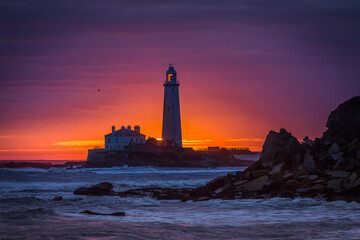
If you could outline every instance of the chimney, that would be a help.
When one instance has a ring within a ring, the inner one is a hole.
[[[131,130],[131,126],[129,124],[127,127],[127,130]]]
[[[115,132],[115,126],[113,124],[112,129],[112,134],[116,133]]]
[[[140,126],[139,125],[135,125],[134,127],[134,131],[140,133]]]

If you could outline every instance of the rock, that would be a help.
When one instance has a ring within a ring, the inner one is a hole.
[[[341,163],[343,162],[344,158],[340,157],[339,161],[338,159],[337,161],[333,168],[334,170],[338,168]]]
[[[234,186],[238,186],[242,185],[247,182],[249,181],[247,180],[240,180],[238,181],[233,183]]]
[[[294,192],[299,188],[299,182],[295,180],[290,180],[286,181],[286,182],[282,184],[282,188],[285,189],[290,190]]]
[[[343,152],[338,152],[336,153],[332,153],[331,156],[334,160],[339,160],[343,154]]]
[[[280,163],[282,164],[279,164],[273,167],[273,168],[268,174],[269,178],[273,180],[275,181],[273,182],[279,183],[283,181],[283,177],[282,174],[285,168],[285,164],[284,163]]]
[[[258,191],[262,189],[263,189],[264,186],[269,178],[265,174],[265,176],[260,177],[247,183],[243,185],[244,189],[244,191],[252,192],[254,191]]]
[[[280,174],[282,173],[276,172],[274,173],[270,174],[272,175],[269,174],[269,178],[273,180],[275,181],[273,182],[281,183],[283,180],[284,179],[282,175]]]
[[[94,212],[89,210],[86,210],[79,213],[82,213],[92,215],[100,215],[115,216],[125,216],[125,212],[116,212],[108,214]]]
[[[50,201],[62,201],[63,197],[62,199],[62,196],[59,196],[54,198]]]
[[[236,173],[232,172],[229,172],[227,175],[228,178],[232,178],[236,177]]]
[[[341,104],[329,115],[326,125],[328,129],[323,135],[323,138],[328,139],[334,139],[336,140],[343,139],[349,142],[356,138],[360,138],[360,96],[352,98]]]
[[[306,193],[312,191],[313,189],[309,187],[305,188],[300,188],[296,190],[296,192],[301,193]]]
[[[339,145],[335,142],[335,143],[332,144],[328,150],[328,153],[331,154],[339,152],[341,150]]]
[[[312,147],[314,143],[315,142],[310,139],[309,138],[307,135],[303,140],[304,143],[311,147],[311,145]]]
[[[208,183],[207,184],[208,187],[213,191],[225,185],[228,177],[226,176],[219,176],[212,180]]]
[[[219,194],[226,190],[230,188],[232,186],[229,184],[226,185],[220,188],[215,190],[214,192],[215,194]]]
[[[354,180],[356,180],[358,176],[356,172],[353,172],[349,177],[347,180],[348,180],[348,183],[352,183],[356,181]]]
[[[343,183],[343,186],[348,190],[355,188],[359,186],[360,186],[360,178],[356,180],[352,183]]]
[[[271,175],[275,173],[279,173],[281,174],[283,172],[285,164],[283,163],[281,163],[273,167],[271,171],[270,170],[269,175]]]
[[[331,189],[336,193],[341,191],[342,179],[335,179],[328,181],[327,188],[330,189]]]
[[[272,179],[268,179],[265,184],[265,186],[269,187],[270,186],[274,184],[276,182]]]
[[[325,183],[326,181],[324,179],[321,179],[313,181],[313,184]]]
[[[330,177],[333,178],[341,178],[343,179],[349,177],[351,173],[350,172],[342,171],[336,170],[338,171],[334,171],[332,172]]]
[[[268,174],[270,171],[270,169],[261,169],[263,170],[259,170],[251,171],[249,176],[251,180],[252,179],[255,179]]]
[[[311,187],[312,190],[318,191],[322,191],[326,188],[325,187],[323,184],[319,183],[316,184]]]
[[[97,184],[90,187],[81,187],[76,189],[73,193],[76,195],[87,195],[100,196],[107,195],[111,196],[115,195],[115,192],[111,189],[113,189],[113,185],[111,183],[107,182],[104,182]]]
[[[300,163],[297,163],[298,159],[294,156],[298,155],[300,156],[303,150],[303,148],[296,138],[284,129],[280,129],[279,133],[272,131],[269,132],[264,143],[262,152],[259,161],[263,167],[268,168],[272,168],[277,165],[283,163],[291,167]]]
[[[360,143],[358,139],[357,138],[355,139],[349,144],[348,148],[348,152],[353,152],[359,149],[360,149]]]
[[[290,179],[294,177],[294,174],[290,172],[288,172],[284,174],[283,177],[283,178],[287,180],[288,179]]]
[[[304,167],[307,172],[311,173],[315,172],[316,168],[316,164],[313,157],[310,153],[310,151],[307,151],[304,157],[303,167]]]
[[[300,183],[300,186],[303,187],[308,187],[312,185],[313,184],[313,180],[312,180],[308,177],[304,178]]]
[[[318,175],[310,175],[308,178],[312,181],[316,180],[318,177]]]

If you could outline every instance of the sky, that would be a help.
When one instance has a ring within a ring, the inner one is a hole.
[[[161,137],[163,97],[163,83],[168,65],[173,63],[180,83],[180,100],[182,131],[185,146],[200,148],[207,146],[234,147],[246,147],[259,152],[269,131],[285,128],[301,141],[306,136],[313,138],[322,136],[329,113],[345,100],[360,94],[360,1],[352,0],[261,0],[207,1],[89,0],[40,0],[0,0],[0,160],[26,160],[39,159],[62,160],[86,160],[87,149],[104,146],[104,135],[110,133],[112,124],[118,129],[123,125],[140,125],[142,133],[149,137]]]

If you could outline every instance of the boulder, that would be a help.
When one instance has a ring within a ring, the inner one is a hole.
[[[262,190],[268,179],[269,179],[268,176],[264,175],[266,176],[262,176],[243,185],[244,189],[244,191],[252,192],[254,191],[258,191]]]
[[[321,184],[322,183],[318,183],[314,185],[310,188],[313,190],[318,191],[323,191],[325,189],[325,185]]]
[[[277,165],[283,163],[291,167],[298,164],[299,159],[295,156],[301,156],[302,152],[303,152],[303,148],[296,138],[284,129],[282,128],[279,133],[272,131],[269,132],[264,143],[262,152],[259,161],[263,167],[268,168],[272,168]]]
[[[352,98],[341,104],[329,115],[326,125],[327,129],[322,136],[326,139],[331,139],[338,140],[342,139],[349,142],[356,138],[360,138],[360,96]]]
[[[328,150],[328,152],[329,154],[338,153],[341,149],[339,145],[335,142],[335,143],[332,144]]]
[[[216,195],[221,193],[224,192],[224,191],[229,189],[230,187],[231,189],[231,185],[229,184],[226,185],[215,190],[214,192]]]
[[[342,178],[342,179],[346,178],[350,176],[351,172],[341,171],[333,171],[330,176],[332,178]]]
[[[348,148],[348,152],[356,152],[359,148],[360,150],[360,143],[358,139],[357,138],[355,139],[349,144]]]
[[[300,188],[296,189],[296,192],[301,193],[307,193],[312,191],[313,189],[309,187],[305,187],[307,188]]]
[[[298,178],[302,176],[304,176],[301,178],[305,178],[308,173],[304,168],[305,167],[299,166],[297,170],[295,171],[294,172],[294,178]]]
[[[241,180],[234,182],[233,185],[236,186],[240,186],[249,181],[247,180]]]
[[[312,181],[316,180],[317,178],[318,180],[318,175],[310,175],[308,178]]]
[[[279,183],[283,181],[283,178],[282,173],[283,173],[285,168],[285,164],[283,163],[281,163],[279,164],[274,167],[273,168],[269,173],[268,175],[270,179],[274,180],[274,182]]]
[[[360,178],[356,180],[352,183],[343,183],[343,186],[348,190],[354,189],[355,188],[359,186],[360,186]]]
[[[207,184],[208,188],[212,191],[214,191],[226,185],[228,180],[228,177],[226,176],[219,176],[212,180],[208,183]]]
[[[340,179],[334,179],[329,181],[328,180],[327,188],[332,190],[336,193],[341,191],[342,181],[344,180]]]
[[[275,173],[269,174],[269,178],[273,180],[274,182],[281,183],[283,180],[284,179],[282,175],[280,174],[282,173],[277,172],[273,172]]]
[[[303,139],[303,143],[311,147],[312,145],[313,147],[314,141],[311,140],[311,138],[310,140],[308,136],[307,136]]]
[[[311,173],[315,172],[316,168],[316,164],[313,157],[310,153],[310,151],[307,151],[304,157],[303,167],[304,167],[307,172]]]
[[[343,154],[343,152],[338,152],[336,153],[332,153],[331,156],[334,160],[339,160]]]
[[[290,190],[291,191],[295,192],[297,188],[298,190],[299,186],[299,182],[295,180],[289,180],[285,182],[284,182],[281,187],[282,187],[282,189]]]
[[[352,183],[356,181],[354,180],[356,180],[358,176],[356,172],[353,172],[349,177],[347,180],[348,180],[348,183]]]
[[[283,177],[283,178],[287,180],[288,179],[290,179],[294,177],[294,174],[290,172],[288,172],[284,174]]]
[[[268,174],[270,171],[270,169],[261,169],[263,170],[259,170],[251,171],[249,174],[250,179],[255,179]]]
[[[76,189],[73,193],[76,195],[87,195],[100,196],[107,195],[111,196],[116,194],[115,193],[112,189],[113,189],[113,185],[111,183],[107,182],[104,182],[97,184],[90,187],[81,187]]]
[[[283,163],[281,163],[273,167],[271,171],[270,170],[269,175],[271,175],[277,173],[281,174],[284,170],[285,166],[285,164]]]

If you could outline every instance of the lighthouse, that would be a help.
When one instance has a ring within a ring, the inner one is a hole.
[[[182,147],[182,141],[181,124],[180,115],[179,92],[179,83],[177,80],[177,74],[173,66],[170,65],[166,73],[166,79],[164,83],[164,99],[163,114],[162,137],[163,140],[174,140],[177,147]]]

